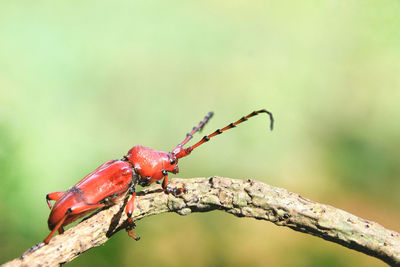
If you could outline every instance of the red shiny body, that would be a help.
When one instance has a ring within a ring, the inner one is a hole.
[[[125,194],[129,187],[132,180],[132,170],[131,165],[127,162],[119,160],[112,160],[103,164],[94,171],[86,176],[82,180],[65,192],[65,193],[61,198],[57,200],[51,211],[48,221],[48,225],[51,231],[57,224],[62,219],[69,209],[83,209],[83,211],[79,213],[70,212],[61,226],[62,227],[82,217],[96,209],[98,204],[104,202],[111,201],[118,197],[125,195]],[[112,199],[106,199],[112,196]]]
[[[273,125],[273,119],[272,114],[265,110],[260,110],[254,112],[223,128],[217,130],[208,136],[204,136],[201,140],[194,145],[186,148],[182,148],[192,137],[194,133],[199,132],[212,116],[212,112],[208,113],[205,117],[191,132],[187,134],[186,138],[170,152],[157,151],[143,146],[135,146],[120,160],[112,160],[103,164],[65,192],[59,191],[48,194],[46,197],[48,205],[51,210],[48,221],[48,225],[51,232],[42,244],[47,244],[57,230],[60,234],[64,231],[63,227],[84,216],[98,209],[112,204],[119,198],[127,195],[131,195],[130,199],[127,203],[125,208],[128,218],[128,226],[126,229],[131,237],[137,240],[133,231],[134,223],[131,217],[134,208],[135,192],[135,188],[137,184],[147,186],[154,182],[163,180],[162,187],[165,192],[177,195],[181,194],[185,192],[185,188],[172,188],[168,187],[168,172],[175,174],[179,172],[178,163],[178,159],[187,156],[197,147],[208,141],[213,137],[235,126],[260,113],[266,113],[270,116],[271,122],[271,130]],[[51,200],[56,201],[53,207],[51,204]],[[38,246],[29,250],[32,251],[38,248]]]
[[[176,159],[176,164],[170,164],[171,155],[168,156],[168,153],[161,151],[157,151],[146,147],[140,146],[134,146],[128,153],[125,158],[132,162],[136,173],[141,177],[148,177],[150,178],[147,185],[160,180],[164,178],[164,176],[160,170],[165,170],[175,174],[179,172]]]

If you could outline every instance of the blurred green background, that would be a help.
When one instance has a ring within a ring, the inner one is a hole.
[[[299,193],[305,197],[341,208],[364,218],[376,221],[390,229],[400,231],[400,163],[400,19],[400,2],[363,0],[337,1],[156,1],[20,1],[5,0],[0,3],[0,262],[9,261],[48,235],[47,220],[49,211],[44,199],[47,193],[67,189],[106,160],[122,157],[133,145],[138,144],[162,150],[171,150],[208,111],[214,111],[215,115],[203,132],[208,133],[257,109],[266,108],[274,113],[277,127],[272,133],[267,130],[267,116],[261,115],[205,145],[180,162],[180,177],[205,177],[215,175],[237,178],[252,178]],[[66,266],[188,266],[312,266],[386,266],[376,259],[329,242],[268,223],[249,219],[239,219],[219,211],[182,217],[173,213],[150,217],[138,222],[137,233],[143,239],[136,243],[123,232],[117,234],[109,242],[82,255]]]

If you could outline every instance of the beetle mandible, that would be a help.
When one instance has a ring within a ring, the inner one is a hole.
[[[212,138],[230,129],[252,117],[262,113],[268,114],[270,119],[270,128],[272,131],[274,121],[272,113],[264,109],[251,113],[228,125],[205,136],[195,144],[186,148],[182,148],[193,136],[196,132],[200,132],[204,126],[214,114],[210,111],[199,124],[193,128],[191,132],[187,133],[186,138],[180,143],[170,152],[157,151],[150,148],[137,145],[130,149],[128,153],[121,159],[112,160],[105,163],[89,174],[76,184],[66,191],[58,191],[47,194],[46,199],[48,205],[51,210],[48,220],[48,226],[51,231],[41,244],[48,244],[50,240],[57,230],[62,235],[65,226],[88,214],[93,212],[98,209],[114,203],[118,199],[126,195],[132,195],[127,203],[125,209],[128,219],[128,226],[126,229],[129,235],[136,240],[138,240],[133,230],[135,224],[131,217],[134,207],[135,195],[136,197],[135,189],[138,184],[142,186],[147,186],[155,182],[160,183],[163,178],[162,187],[165,193],[179,195],[185,192],[185,188],[172,188],[168,186],[168,172],[175,174],[179,172],[178,163],[178,159],[188,156],[192,151]],[[55,201],[54,207],[50,201]]]

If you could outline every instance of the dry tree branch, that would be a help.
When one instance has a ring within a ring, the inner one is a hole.
[[[314,235],[364,253],[380,259],[392,266],[400,266],[400,234],[396,232],[386,229],[377,223],[360,218],[342,210],[306,199],[297,194],[253,180],[239,180],[217,177],[209,178],[177,179],[171,179],[171,186],[180,186],[184,184],[189,192],[179,197],[165,194],[157,185],[138,193],[133,216],[134,220],[139,220],[147,216],[168,212],[175,212],[181,215],[186,215],[192,212],[204,212],[214,210],[222,210],[239,217],[251,217],[256,219],[270,221],[280,226],[286,226],[298,231]],[[70,261],[90,248],[104,244],[113,234],[126,227],[126,216],[124,209],[125,199],[110,207],[101,211],[68,230],[64,234],[54,237],[48,245],[44,246],[22,259],[15,259],[3,265],[4,267],[19,266],[55,266]]]

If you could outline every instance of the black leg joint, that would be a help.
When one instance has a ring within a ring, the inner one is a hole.
[[[133,195],[131,194],[135,193],[135,187],[130,187],[128,191],[128,194]]]

